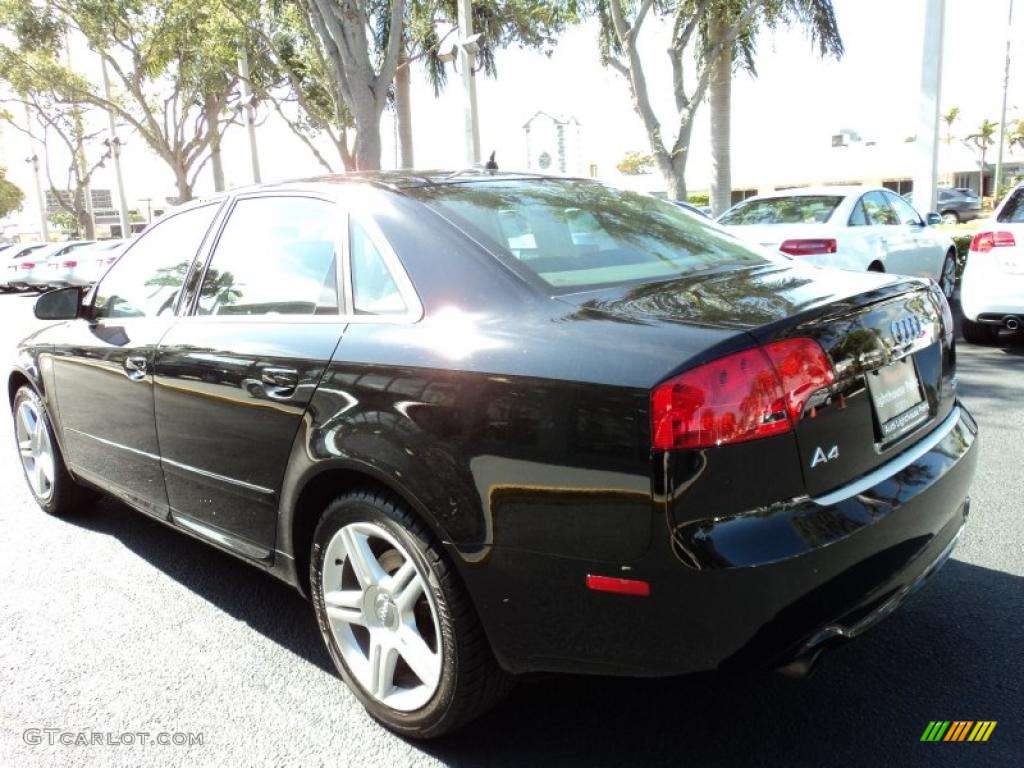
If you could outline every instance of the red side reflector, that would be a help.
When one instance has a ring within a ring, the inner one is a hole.
[[[24,262],[20,265],[22,269],[33,269],[35,266],[35,264],[30,262]]]
[[[1012,247],[1016,245],[1015,239],[1013,233],[1008,231],[997,231],[993,232],[982,232],[975,235],[971,241],[970,250],[972,251],[984,253],[991,251],[994,247]]]
[[[650,596],[650,585],[646,581],[587,574],[586,579],[587,588],[595,591],[608,592],[638,596]]]
[[[837,241],[834,239],[828,239],[818,238],[816,239],[790,239],[783,242],[780,247],[779,250],[790,255],[799,256],[827,254],[832,254],[837,252]]]
[[[813,393],[834,383],[834,376],[830,362],[818,343],[808,337],[781,341],[734,354],[683,373],[657,386],[651,395],[652,446],[655,450],[696,449],[757,439],[787,432],[801,419],[806,403]]]
[[[67,261],[63,262],[63,267],[66,268],[73,268],[77,266],[77,261],[71,260],[72,261]]]

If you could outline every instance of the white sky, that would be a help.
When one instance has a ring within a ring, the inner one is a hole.
[[[758,175],[761,158],[791,157],[797,165],[808,146],[828,146],[831,135],[846,127],[879,142],[897,142],[916,132],[925,0],[834,0],[846,54],[841,61],[819,59],[802,28],[765,33],[759,38],[758,79],[739,73],[733,87],[733,177]],[[600,175],[613,175],[614,165],[628,149],[647,150],[643,128],[631,105],[623,78],[598,63],[595,24],[589,23],[566,32],[551,58],[522,49],[497,53],[498,79],[478,78],[482,151],[486,157],[493,148],[503,169],[525,167],[525,147],[522,124],[538,110],[575,115],[582,124],[584,164],[597,163]],[[1007,0],[947,0],[942,110],[959,105],[962,115],[956,131],[966,136],[985,118],[998,121],[1007,31]],[[458,75],[451,76],[448,90],[436,99],[420,72],[413,72],[413,106],[416,165],[421,168],[464,166],[462,97]],[[264,181],[320,173],[320,168],[306,148],[271,118],[258,131]],[[175,193],[172,174],[138,138],[121,132],[128,144],[123,156],[129,207],[146,197],[159,199]],[[665,27],[651,18],[641,40],[652,99],[667,129],[673,122],[669,65],[664,50]],[[26,140],[7,127],[0,137],[0,164],[7,165],[9,177],[29,194],[18,223],[29,229],[36,220]],[[691,190],[707,189],[709,170],[708,108],[699,108],[686,179]],[[1012,33],[1017,63],[1011,72],[1008,118],[1024,117],[1024,21],[1024,6],[1019,5]],[[245,130],[232,127],[224,142],[224,162],[229,185],[251,183]],[[394,165],[393,120],[387,111],[382,121],[385,168]],[[208,167],[196,186],[197,195],[213,190]],[[112,174],[101,169],[93,186],[113,188]],[[88,71],[97,66],[83,61]]]

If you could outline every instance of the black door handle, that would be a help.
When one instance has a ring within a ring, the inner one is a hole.
[[[297,388],[299,377],[298,371],[290,368],[267,367],[261,370],[260,377],[265,392],[269,397],[286,398],[292,396]]]
[[[124,361],[124,368],[128,378],[134,380],[141,380],[146,376],[147,370],[147,358],[143,356],[127,356]]]

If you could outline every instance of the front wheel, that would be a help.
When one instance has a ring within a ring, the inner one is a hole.
[[[340,496],[326,509],[314,534],[310,567],[313,604],[321,631],[336,668],[371,715],[387,727],[406,736],[429,739],[453,731],[495,704],[509,688],[511,680],[498,666],[463,585],[430,531],[394,497],[373,491],[354,491]]]
[[[951,301],[955,292],[956,280],[956,253],[952,250],[947,253],[942,266],[939,283],[941,289],[948,302]]]
[[[32,388],[23,385],[16,393],[13,405],[14,429],[17,446],[25,477],[34,499],[43,510],[53,515],[62,516],[73,514],[96,499],[96,493],[78,484],[67,471],[43,402]]]
[[[962,332],[965,340],[969,343],[979,345],[989,344],[994,342],[998,336],[998,329],[996,326],[974,322],[964,318],[962,324]]]

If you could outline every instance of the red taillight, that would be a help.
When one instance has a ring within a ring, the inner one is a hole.
[[[104,260],[103,259],[103,264],[108,266],[112,264],[116,261],[116,257],[110,257]]]
[[[970,250],[983,253],[991,251],[994,247],[1012,247],[1016,245],[1015,239],[1011,231],[996,231],[994,232],[982,232],[975,235],[971,241]]]
[[[65,261],[62,266],[65,268],[73,268],[77,266],[77,261],[71,260],[67,261]]]
[[[21,265],[21,269],[33,269],[35,266],[35,264],[31,262],[23,262]]]
[[[780,341],[734,354],[684,373],[656,387],[651,397],[652,445],[655,450],[702,448],[751,440],[787,432],[798,422],[808,399],[816,391],[833,383],[834,377],[830,362],[816,341],[804,338]]]
[[[779,250],[790,255],[799,256],[827,254],[832,254],[837,252],[837,241],[834,239],[828,239],[818,238],[816,239],[789,239],[784,241],[780,246]]]
[[[587,574],[586,579],[586,586],[590,589],[596,591],[611,592],[636,596],[650,596],[650,584],[645,581]]]

